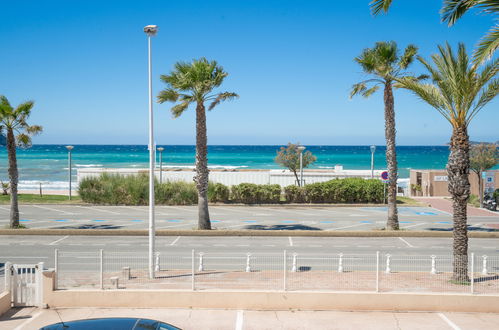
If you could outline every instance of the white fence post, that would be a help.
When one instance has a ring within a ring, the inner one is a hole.
[[[247,272],[251,272],[250,260],[251,254],[252,253],[247,253],[246,264],[246,266],[245,271]]]
[[[157,252],[155,256],[155,270],[156,272],[160,271],[160,252]]]
[[[192,274],[191,283],[191,287],[192,291],[195,291],[195,253],[194,249],[192,249],[191,254],[191,268]]]
[[[36,287],[35,291],[36,303],[37,307],[41,307],[43,302],[43,276],[44,264],[43,262],[39,262],[36,267],[36,275],[35,279]]]
[[[12,289],[11,284],[12,283],[11,279],[12,269],[12,265],[10,262],[6,262],[4,266],[4,270],[5,278],[4,277],[5,283],[5,290],[12,293]]]
[[[338,272],[342,273],[343,271],[343,253],[340,253],[339,256],[338,268]]]
[[[56,249],[54,251],[54,268],[55,272],[54,277],[55,277],[54,282],[54,290],[57,290],[58,288],[58,282],[59,264],[59,251],[60,250]]]
[[[200,252],[199,255],[199,261],[198,272],[200,272],[204,271],[204,267],[203,260],[204,253],[202,252]]]
[[[488,275],[487,264],[487,258],[489,258],[485,255],[483,255],[482,258],[483,259],[482,266],[482,270],[481,274],[484,275]]]
[[[380,254],[378,250],[376,253],[376,292],[379,292],[379,262],[379,258]]]
[[[295,272],[297,271],[297,253],[293,253],[292,268],[293,269],[290,271]]]
[[[386,254],[386,266],[385,273],[387,274],[391,273],[391,269],[390,264],[391,255],[390,254]]]
[[[473,295],[474,291],[474,253],[471,253],[471,284],[470,282],[471,292]]]
[[[104,274],[103,276],[104,270],[104,253],[103,249],[100,249],[100,272],[99,276],[100,280],[100,288],[101,290],[104,289]]]
[[[287,289],[287,252],[288,251],[284,250],[283,257],[283,288],[285,292]]]
[[[433,255],[431,257],[431,274],[437,274],[436,265],[436,257],[437,256]]]

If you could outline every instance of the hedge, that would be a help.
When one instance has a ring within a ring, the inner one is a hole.
[[[366,180],[359,178],[348,178],[346,179],[336,179],[324,182],[305,185],[304,187],[290,186],[285,187],[283,195],[281,186],[276,184],[260,185],[248,183],[243,183],[229,187],[219,183],[209,183],[208,190],[208,201],[212,203],[239,203],[250,204],[275,203],[383,203],[383,183],[377,179]],[[96,204],[119,205],[148,205],[148,192],[149,182],[147,173],[134,176],[126,176],[103,174],[99,177],[82,179],[79,188],[79,194],[84,202]],[[155,203],[165,205],[189,205],[196,204],[198,200],[198,194],[194,183],[178,182],[165,182],[161,184],[155,183]]]

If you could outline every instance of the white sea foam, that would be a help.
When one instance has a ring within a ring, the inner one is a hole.
[[[68,181],[50,181],[28,180],[21,180],[20,182],[19,180],[18,188],[24,190],[38,190],[40,187],[40,183],[42,187],[42,190],[61,190],[68,189]],[[72,182],[72,186],[75,190],[78,186],[77,182]]]
[[[242,165],[244,166],[240,166],[222,165],[211,165],[213,166],[208,166],[209,169],[231,169],[246,168],[249,166]],[[163,168],[178,168],[193,169],[196,167],[193,165],[163,165]],[[159,165],[156,166],[159,167]]]
[[[75,167],[92,168],[90,167],[103,167],[103,165],[101,164],[75,164]]]

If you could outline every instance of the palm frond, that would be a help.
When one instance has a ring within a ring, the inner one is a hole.
[[[23,133],[21,133],[16,136],[16,145],[19,147],[23,148],[27,148],[31,147],[32,143],[32,141],[30,135]]]
[[[361,94],[364,98],[368,98],[377,91],[380,87],[379,85],[376,85],[362,92]]]
[[[474,64],[480,64],[486,61],[491,58],[499,46],[499,25],[495,25],[495,26],[491,28],[488,32],[480,41],[475,50],[474,55]]]
[[[188,107],[190,103],[188,102],[183,102],[172,107],[171,109],[172,115],[173,113],[174,118],[178,118]]]
[[[365,82],[361,82],[361,83],[354,84],[350,93],[350,98],[353,98],[353,96],[363,93],[366,89],[367,90],[366,84]]]
[[[172,88],[168,88],[166,89],[161,91],[157,97],[157,99],[159,103],[170,102],[175,102],[177,101],[179,97],[179,93],[173,89]]]
[[[372,15],[376,16],[382,13],[387,13],[391,5],[392,1],[393,0],[372,0],[369,4],[371,11]]]
[[[26,127],[26,132],[31,136],[40,134],[43,130],[43,127],[39,125],[34,125]]]
[[[403,55],[402,56],[399,61],[399,64],[400,68],[405,69],[413,62],[414,58],[417,53],[418,49],[417,46],[413,45],[408,45],[405,50]]]
[[[479,97],[474,108],[468,117],[468,124],[475,116],[485,105],[491,101],[498,95],[499,91],[499,78],[497,78],[492,80],[482,92]]]
[[[210,105],[208,109],[209,110],[211,110],[221,102],[224,101],[229,101],[239,97],[239,95],[235,93],[231,92],[224,92],[219,94],[218,94],[216,98],[214,100]]]
[[[442,8],[440,12],[442,16],[442,21],[445,22],[450,26],[454,25],[456,21],[460,18],[472,7],[476,4],[477,0],[444,0]]]

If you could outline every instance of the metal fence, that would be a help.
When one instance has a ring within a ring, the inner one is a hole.
[[[92,252],[69,252],[56,250],[56,289],[161,289],[184,290],[239,290],[302,291],[363,291],[386,292],[419,292],[499,294],[499,256],[479,256],[472,254],[458,258],[448,255],[410,255],[373,253],[369,254],[314,254],[285,251],[274,253],[208,253],[200,251],[162,253],[155,256],[155,278],[149,278],[148,259],[145,253],[128,253],[100,250]]]

